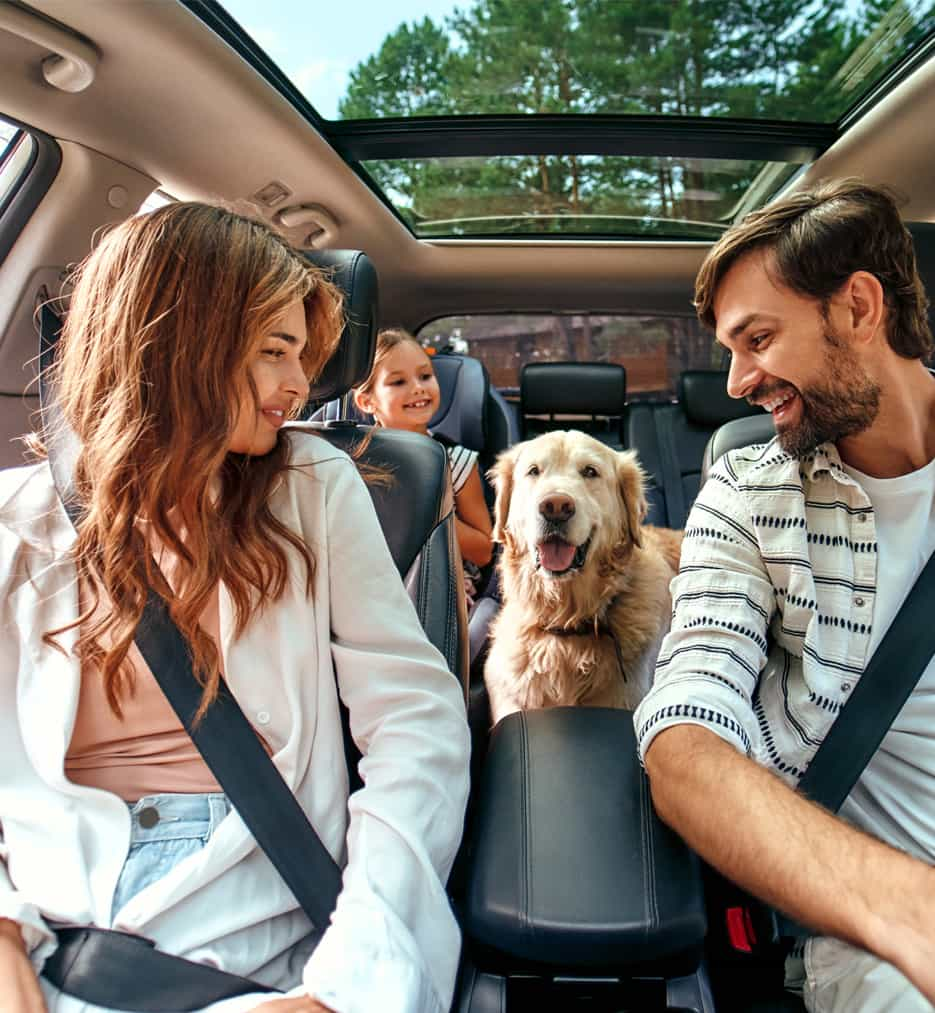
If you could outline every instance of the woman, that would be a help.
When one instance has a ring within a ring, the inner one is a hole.
[[[213,206],[174,204],[116,226],[81,266],[63,335],[54,379],[59,401],[82,446],[74,477],[82,509],[77,538],[56,495],[47,461],[0,474],[0,734],[5,747],[0,776],[0,1010],[89,1011],[36,975],[56,945],[50,922],[91,924],[149,936],[160,949],[289,991],[292,998],[270,1000],[269,993],[214,1004],[219,1010],[448,1010],[457,961],[459,936],[442,887],[459,841],[467,789],[468,739],[460,689],[422,630],[392,562],[367,492],[351,459],[322,440],[281,429],[336,346],[341,326],[340,296],[321,274],[265,225]],[[148,582],[166,596],[204,687],[202,710],[210,706],[222,675],[329,852],[346,867],[332,923],[312,953],[306,916],[234,811],[173,713],[132,640]],[[337,692],[347,704],[365,786],[349,800]]]

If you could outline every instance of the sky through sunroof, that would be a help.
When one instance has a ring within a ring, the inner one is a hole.
[[[918,50],[935,31],[935,0],[678,0],[461,0],[401,0],[393,5],[367,0],[336,6],[297,0],[225,0],[228,11],[326,119],[361,120],[477,115],[641,115],[661,124],[669,116],[834,124],[908,54]],[[646,143],[640,156],[600,155],[605,146],[543,149],[541,154],[500,154],[453,158],[443,138],[412,159],[402,146],[395,157],[360,156],[363,170],[415,232],[423,237],[505,235],[709,238],[755,201],[762,204],[795,174],[806,155],[789,146],[789,165],[723,149],[716,158],[698,141],[690,157]]]
[[[386,37],[402,24],[428,16],[439,21],[451,14],[457,5],[455,0],[351,0],[342,8],[328,0],[223,0],[226,9],[290,78],[326,120],[337,118],[339,101],[346,92],[351,71],[378,50]]]
[[[476,113],[628,113],[733,116],[833,122],[935,26],[932,0],[848,0],[834,5],[822,0],[530,0],[467,0],[459,5],[449,0],[355,0],[342,6],[296,0],[225,0],[225,7],[326,119]]]

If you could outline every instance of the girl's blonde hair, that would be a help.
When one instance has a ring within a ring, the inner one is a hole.
[[[114,227],[80,266],[51,381],[64,416],[82,442],[74,479],[82,510],[74,552],[79,580],[89,594],[89,605],[74,623],[48,633],[47,639],[81,625],[77,648],[81,659],[100,667],[109,704],[119,717],[122,693],[132,689],[128,656],[150,584],[169,602],[171,614],[191,647],[195,674],[204,687],[199,717],[217,696],[221,665],[215,642],[198,623],[220,581],[232,596],[238,635],[265,603],[279,599],[287,587],[291,553],[304,563],[307,594],[312,590],[316,559],[303,541],[275,518],[267,501],[288,463],[288,442],[282,433],[272,452],[254,458],[227,452],[245,390],[259,397],[247,369],[258,344],[296,299],[303,300],[309,339],[301,356],[308,379],[316,378],[335,349],[343,327],[342,295],[324,276],[266,224],[223,208],[194,202],[172,204]],[[179,559],[174,594],[160,575],[139,521]],[[102,600],[101,617],[92,618]]]
[[[388,328],[380,331],[377,335],[375,353],[372,368],[367,378],[355,391],[355,395],[368,395],[372,392],[376,379],[377,370],[381,363],[393,349],[406,342],[411,342],[422,350],[422,346],[416,337],[403,328]]]

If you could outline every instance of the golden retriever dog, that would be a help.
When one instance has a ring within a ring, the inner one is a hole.
[[[618,452],[580,431],[553,431],[514,446],[500,455],[489,475],[497,490],[493,538],[503,545],[499,571],[504,605],[493,624],[485,677],[494,725],[512,711],[553,706],[582,705],[634,708],[649,689],[660,644],[671,619],[670,580],[677,571],[682,532],[642,525],[646,510],[642,473],[634,451]]]

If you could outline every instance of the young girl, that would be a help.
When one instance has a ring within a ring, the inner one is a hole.
[[[292,992],[278,1001],[265,992],[211,1005],[219,1011],[448,1011],[460,942],[443,886],[459,840],[467,791],[468,739],[460,688],[425,637],[393,563],[355,462],[323,440],[280,428],[302,403],[341,334],[340,294],[267,226],[216,207],[192,203],[171,205],[113,228],[80,268],[54,376],[59,404],[82,444],[74,478],[81,508],[77,537],[57,497],[48,461],[0,473],[0,969],[0,1008],[6,1013],[89,1013],[96,1008],[62,994],[38,974],[56,946],[54,922],[94,925],[146,936],[160,949]],[[148,583],[155,580],[190,648],[209,709],[222,676],[331,855],[346,868],[332,922],[313,951],[308,920],[223,793],[161,692],[133,641]],[[337,693],[348,706],[365,786],[349,800]]]
[[[438,409],[440,392],[430,358],[413,335],[401,329],[388,329],[379,332],[373,368],[368,378],[355,392],[355,401],[360,409],[374,416],[376,424],[389,428],[402,429],[428,435],[428,423]],[[455,497],[456,529],[465,572],[465,587],[470,605],[478,589],[477,582],[481,569],[492,557],[491,521],[484,497],[477,465],[477,453],[460,446],[448,446],[448,451]]]

